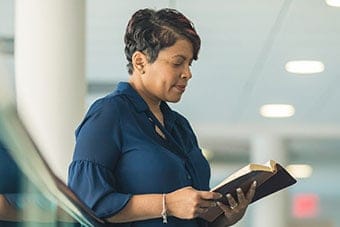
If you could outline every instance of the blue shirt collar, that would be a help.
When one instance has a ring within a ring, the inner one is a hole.
[[[119,82],[117,86],[116,93],[117,94],[122,94],[127,96],[138,112],[144,112],[148,110],[149,110],[149,108],[147,104],[144,100],[134,89],[128,82]]]

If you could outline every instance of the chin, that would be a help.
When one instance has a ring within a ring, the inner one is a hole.
[[[176,103],[180,101],[181,99],[181,97],[174,97],[170,98],[166,100],[167,102]]]

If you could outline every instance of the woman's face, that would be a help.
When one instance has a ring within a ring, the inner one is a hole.
[[[160,51],[158,56],[156,60],[152,63],[147,63],[145,67],[145,74],[141,75],[144,88],[144,93],[150,101],[155,102],[163,101],[172,102],[178,102],[185,90],[189,80],[192,77],[190,68],[193,58],[193,48],[191,43],[185,39],[179,39],[175,44],[171,46]]]

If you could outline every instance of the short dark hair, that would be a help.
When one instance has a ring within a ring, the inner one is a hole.
[[[157,58],[160,50],[173,45],[179,38],[185,38],[190,41],[193,47],[193,59],[197,60],[201,42],[200,38],[196,31],[192,22],[180,12],[174,9],[166,8],[158,11],[150,9],[141,9],[134,13],[128,23],[124,39],[125,45],[125,54],[128,61],[127,67],[129,74],[133,74],[132,56],[136,51],[140,51],[147,55],[149,63],[153,63]]]

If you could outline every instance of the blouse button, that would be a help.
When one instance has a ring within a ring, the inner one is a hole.
[[[187,178],[189,180],[191,180],[191,177],[188,173]]]

